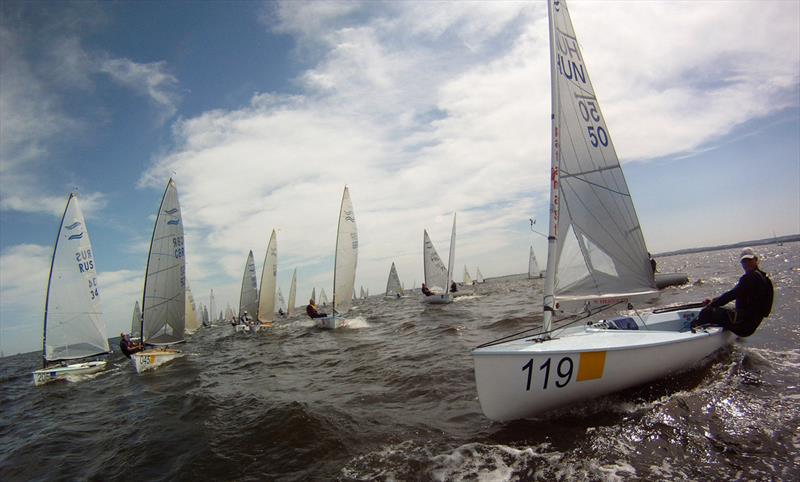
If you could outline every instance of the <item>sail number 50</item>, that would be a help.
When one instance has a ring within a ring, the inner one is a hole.
[[[564,388],[572,379],[574,363],[570,357],[564,357],[559,360],[555,366],[554,383],[557,388]],[[538,367],[539,371],[543,373],[542,389],[547,389],[551,379],[551,358],[548,358],[543,364]],[[533,378],[534,359],[530,359],[522,368],[523,372],[527,371],[526,391],[530,391]]]
[[[590,124],[595,123],[600,123],[601,119],[595,103],[593,100],[581,99],[578,102],[578,107],[584,121]],[[587,125],[587,132],[592,146],[597,147],[601,145],[607,148],[608,144],[608,136],[602,125]]]

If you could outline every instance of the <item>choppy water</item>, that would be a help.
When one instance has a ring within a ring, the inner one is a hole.
[[[39,353],[4,358],[0,370],[0,480],[153,479],[192,480],[382,480],[765,479],[799,480],[800,473],[800,243],[759,247],[763,266],[777,285],[774,311],[753,337],[738,341],[703,368],[554,413],[542,419],[499,424],[483,417],[476,395],[470,350],[479,344],[540,323],[541,283],[517,277],[491,280],[477,288],[477,294],[445,307],[425,307],[415,297],[387,302],[375,297],[360,305],[356,322],[348,330],[320,331],[302,317],[255,336],[234,335],[230,326],[215,327],[195,334],[183,348],[190,355],[147,375],[136,375],[126,358],[114,356],[107,371],[88,381],[33,387],[30,372],[39,367]],[[739,279],[738,249],[661,258],[661,270],[687,272],[695,284],[664,290],[661,304],[694,301],[722,293]]]

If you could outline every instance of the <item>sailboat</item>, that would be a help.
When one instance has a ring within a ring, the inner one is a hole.
[[[252,249],[248,255],[244,269],[240,293],[240,299],[238,315],[239,321],[244,317],[250,320],[257,314],[258,308],[258,289],[257,284],[256,271]],[[237,332],[250,330],[249,325],[237,323],[235,330]]]
[[[110,352],[105,321],[102,316],[93,251],[85,221],[77,201],[77,195],[70,192],[54,246],[46,295],[43,329],[43,368],[33,372],[33,383],[38,386],[52,381],[68,379],[75,380],[80,376],[98,372],[106,368],[107,361],[88,358]]]
[[[185,316],[185,334],[189,335],[194,333],[200,326],[200,320],[198,320],[195,308],[195,302],[190,287],[187,286],[186,293]]]
[[[473,281],[468,272],[467,266],[465,264],[464,270],[463,285],[465,286],[469,286],[473,285]]]
[[[292,279],[291,281],[287,305],[287,311],[286,309],[287,316],[291,316],[294,312],[296,301],[297,282],[296,280],[297,276],[296,267],[293,271]]]
[[[208,310],[207,311],[207,315],[203,321],[203,325],[209,327],[213,324],[213,317],[217,307],[215,298],[214,294],[213,289],[210,289]]]
[[[286,301],[284,297],[280,288],[281,287],[278,287],[277,292],[277,299],[279,312],[282,316],[286,316],[287,312],[287,308]]]
[[[485,344],[472,351],[477,389],[482,410],[488,418],[501,421],[532,417],[555,408],[597,397],[654,380],[691,367],[732,341],[735,335],[718,327],[691,330],[690,324],[698,315],[697,304],[662,309],[586,323],[564,325],[553,329],[553,314],[577,302],[586,310],[601,304],[624,307],[657,294],[644,240],[625,179],[592,86],[570,18],[565,0],[548,0],[550,39],[552,122],[551,194],[547,266],[544,285],[543,313],[544,323],[542,332],[514,339],[507,338]]]
[[[484,283],[485,281],[483,276],[481,272],[479,267],[477,267],[476,270],[476,278],[475,282],[478,284]]]
[[[133,312],[132,316],[130,337],[132,341],[140,341],[141,337],[141,313],[140,306],[138,300],[135,303]]]
[[[316,291],[315,287],[313,288],[312,289],[312,293],[310,299],[315,305],[316,303]]]
[[[390,269],[389,278],[388,276],[386,291],[384,297],[386,299],[399,299],[405,297],[403,289],[400,282],[394,262],[393,262]]]
[[[359,298],[363,300],[367,298],[367,296],[363,287],[362,285],[360,288]]]
[[[328,303],[328,299],[326,294],[324,288],[321,289],[320,297],[320,301],[319,305],[323,307],[326,307]]]
[[[274,320],[275,310],[275,300],[277,280],[277,242],[275,230],[273,228],[268,244],[262,271],[261,282],[261,286],[257,311],[257,318],[262,328],[271,327]]]
[[[347,325],[347,319],[343,317],[351,309],[356,272],[358,249],[358,235],[354,211],[348,188],[344,187],[338,224],[334,268],[334,279],[332,300],[333,304],[333,312],[328,316],[314,319],[318,327],[328,329],[335,329]]]
[[[145,350],[131,355],[131,360],[138,373],[154,369],[174,359],[184,356],[182,352],[168,346],[184,342],[186,293],[184,233],[177,189],[174,179],[170,179],[164,192],[155,223],[148,256],[142,305],[142,331]]]
[[[452,276],[455,253],[456,219],[456,215],[454,212],[453,225],[451,235],[448,266],[445,266],[435,249],[426,230],[424,230],[423,256],[424,266],[425,283],[433,294],[428,296],[423,294],[423,302],[431,304],[446,304],[451,302],[451,296],[449,292]]]
[[[528,279],[538,278],[542,278],[542,274],[540,269],[532,246],[530,248],[529,260],[528,273]]]

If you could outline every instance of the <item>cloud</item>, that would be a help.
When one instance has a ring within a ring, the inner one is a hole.
[[[108,74],[115,82],[149,98],[161,111],[164,119],[171,117],[176,112],[179,96],[176,90],[178,83],[178,79],[168,72],[167,62],[138,63],[126,58],[112,58],[99,62],[99,71]]]

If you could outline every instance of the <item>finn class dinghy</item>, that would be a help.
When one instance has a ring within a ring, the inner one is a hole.
[[[277,277],[277,242],[275,229],[273,229],[269,240],[262,270],[261,283],[257,313],[257,318],[260,328],[271,328],[274,320],[275,312]]]
[[[98,372],[106,368],[107,361],[94,358],[110,352],[105,322],[102,316],[93,251],[83,215],[78,205],[76,193],[71,193],[68,198],[54,246],[47,288],[43,328],[43,368],[33,372],[33,381],[36,386],[59,380],[77,381],[82,376]]]
[[[395,263],[393,262],[390,269],[389,277],[387,281],[387,286],[385,294],[383,299],[399,299],[408,297],[404,294],[404,290],[399,279],[395,265]]]
[[[201,320],[198,319],[196,312],[195,304],[193,295],[189,286],[188,285],[186,290],[185,319],[185,334],[190,335],[197,331],[201,325]],[[213,289],[212,291],[212,297],[213,295]]]
[[[424,232],[423,255],[425,283],[429,289],[434,294],[428,295],[423,295],[423,302],[429,304],[447,304],[452,302],[452,298],[449,290],[452,280],[455,251],[456,221],[456,215],[454,212],[453,224],[451,234],[448,266],[445,266],[435,249],[429,236],[426,229]]]
[[[286,312],[288,317],[293,316],[296,303],[297,281],[297,272],[296,267],[293,271],[289,292]]]
[[[144,350],[131,355],[131,360],[137,373],[155,369],[162,365],[179,357],[183,357],[184,353],[170,346],[184,342],[186,294],[184,235],[177,189],[174,180],[170,179],[164,192],[155,223],[149,251],[145,277],[142,305],[142,340],[145,346]]]
[[[485,282],[484,278],[481,272],[479,267],[477,267],[476,270],[476,276],[475,283],[477,284],[481,284]]]
[[[344,317],[350,309],[352,305],[357,264],[358,250],[358,234],[354,211],[348,188],[345,186],[342,198],[338,224],[334,268],[334,278],[332,298],[332,313],[325,317],[315,318],[316,326],[326,329],[334,329],[347,326],[348,320]]]
[[[320,299],[319,306],[323,307],[327,307],[328,303],[328,299],[326,294],[324,288],[321,288]]]
[[[528,278],[531,279],[538,278],[542,278],[542,273],[540,269],[532,246],[531,245],[530,249],[528,271]]]
[[[466,286],[472,286],[474,283],[469,273],[466,264],[464,268],[463,285]]]
[[[132,317],[131,326],[130,338],[132,342],[137,342],[137,343],[141,341],[141,315],[142,317],[140,306],[138,300],[135,303]]]
[[[251,321],[256,314],[258,309],[258,290],[255,264],[252,249],[248,255],[244,269],[240,293],[240,300],[236,326],[235,327],[235,332],[257,332],[260,326],[241,323],[242,318],[246,317],[247,321]]]
[[[735,339],[733,334],[715,326],[691,331],[690,324],[698,315],[697,304],[658,310],[602,320],[579,325],[552,327],[554,312],[564,313],[568,306],[582,306],[587,318],[593,306],[627,307],[658,294],[635,209],[574,32],[565,0],[548,0],[550,40],[552,120],[551,194],[548,252],[543,304],[544,327],[541,333],[490,342],[472,351],[476,384],[482,410],[489,419],[502,421],[531,417],[552,409],[642,384],[694,366]]]

